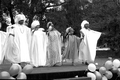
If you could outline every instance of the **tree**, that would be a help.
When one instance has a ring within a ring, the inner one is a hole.
[[[101,0],[97,1],[97,0],[93,2],[92,7],[92,14],[91,12],[89,16],[86,17],[89,17],[92,24],[93,29],[95,29],[99,31],[106,32],[107,35],[106,36],[102,36],[99,41],[99,45],[101,45],[108,44],[106,45],[112,49],[110,50],[116,51],[114,52],[118,55],[120,50],[120,46],[118,45],[120,42],[119,40],[120,36],[120,31],[119,33],[120,27],[120,10],[119,12],[120,7],[118,0]]]

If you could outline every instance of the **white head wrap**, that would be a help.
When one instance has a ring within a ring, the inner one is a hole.
[[[71,28],[72,27],[68,27],[66,30],[66,33],[70,33],[69,32]]]
[[[71,32],[69,33],[74,32],[74,30],[71,26],[70,31]]]
[[[38,20],[34,20],[31,25],[31,28],[35,28],[36,26],[40,25],[39,21]]]
[[[53,25],[53,23],[52,22],[48,22],[47,24],[47,28],[49,28],[50,24]]]
[[[81,29],[85,27],[84,26],[85,24],[89,24],[90,23],[86,20],[83,20],[81,24]]]
[[[15,23],[17,24],[20,20],[24,20],[25,23],[26,19],[25,15],[21,14],[19,14],[15,16]]]

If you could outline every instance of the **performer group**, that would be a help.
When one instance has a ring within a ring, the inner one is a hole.
[[[16,24],[11,25],[11,23],[7,28],[6,32],[0,31],[0,64],[2,64],[6,58],[9,62],[13,63],[21,63],[25,62],[26,63],[31,64],[36,67],[43,66],[49,66],[62,65],[63,61],[70,60],[74,66],[76,61],[80,61],[81,63],[86,64],[93,63],[95,60],[96,54],[96,50],[97,42],[100,37],[102,33],[97,31],[91,30],[89,26],[90,25],[88,21],[87,20],[83,20],[80,26],[81,28],[80,32],[81,36],[79,37],[75,35],[74,34],[74,30],[71,26],[67,28],[64,36],[57,30],[56,30],[54,25],[52,22],[48,22],[47,25],[47,31],[45,31],[45,29],[40,27],[40,22],[37,20],[33,20],[33,21],[30,28],[25,24],[26,18],[23,14],[17,14],[14,19],[15,23]]]

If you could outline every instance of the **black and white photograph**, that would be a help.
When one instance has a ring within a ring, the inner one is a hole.
[[[120,0],[0,0],[0,80],[6,79],[7,80],[11,79],[16,80],[22,79],[23,80],[120,80]]]

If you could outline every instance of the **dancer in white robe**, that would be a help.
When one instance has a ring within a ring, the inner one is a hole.
[[[97,42],[101,35],[101,32],[99,32],[92,30],[88,28],[89,26],[89,22],[85,20],[81,23],[81,30],[80,31],[82,34],[83,39],[82,40],[79,47],[79,59],[85,63],[87,64],[93,62],[94,62],[96,55],[96,50]]]
[[[3,53],[2,54],[3,50],[5,44],[6,38],[6,34],[7,36],[6,32],[0,31],[0,64],[2,64],[4,58],[4,54]],[[2,26],[1,21],[0,23],[0,29]]]
[[[47,65],[50,66],[56,66],[54,65],[60,66],[61,64],[62,58],[61,51],[61,46],[62,46],[61,42],[62,44],[61,39],[61,33],[56,30],[53,26],[52,22],[49,22],[48,25],[48,44],[47,57]]]
[[[34,20],[31,25],[32,31],[31,47],[30,51],[31,50],[30,52],[31,58],[31,63],[36,67],[42,66],[46,66],[46,60],[47,46],[47,41],[48,41],[47,37],[46,32],[45,33],[43,28],[39,28],[40,24],[38,20]]]
[[[2,41],[3,39],[4,41],[4,47],[3,45],[2,50],[1,54],[2,52],[1,62],[2,64],[5,59],[5,52],[6,54],[5,50],[6,52],[6,47],[8,43],[9,40],[8,39],[9,36],[13,34],[9,34],[10,33],[12,32],[12,28],[11,19],[9,16],[5,16],[7,17],[4,17],[7,25],[8,25],[6,30],[7,31],[3,33],[5,33],[5,37],[3,37]],[[9,30],[9,33],[8,32]],[[5,39],[6,40],[4,40],[4,39]],[[10,52],[9,51],[9,53],[10,53]]]
[[[5,58],[11,62],[12,63],[18,63],[25,62],[29,63],[30,61],[30,52],[29,54],[30,47],[30,43],[31,39],[30,41],[31,37],[30,28],[28,28],[28,27],[24,25],[26,19],[24,15],[23,14],[19,14],[15,16],[15,24],[8,28],[7,31],[9,35],[8,35],[5,48],[4,49]]]

